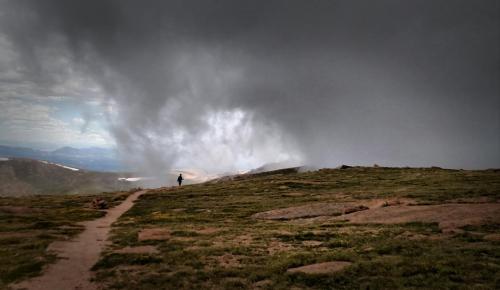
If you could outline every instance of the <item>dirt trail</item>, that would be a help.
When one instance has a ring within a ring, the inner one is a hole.
[[[79,223],[85,227],[85,230],[74,239],[69,241],[60,241],[52,243],[49,247],[49,250],[55,251],[60,259],[54,264],[49,265],[42,275],[12,286],[15,289],[35,289],[67,290],[80,289],[78,290],[97,289],[96,285],[90,282],[91,274],[90,268],[98,261],[101,252],[106,244],[111,224],[116,221],[119,217],[133,206],[135,200],[147,191],[137,191],[131,195],[123,202],[119,205],[108,210],[106,216],[95,220]]]

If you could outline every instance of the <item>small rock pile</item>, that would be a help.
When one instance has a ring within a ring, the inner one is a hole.
[[[92,205],[91,203],[92,208],[99,209],[108,209],[109,207],[107,201],[99,197],[97,197],[92,200]]]

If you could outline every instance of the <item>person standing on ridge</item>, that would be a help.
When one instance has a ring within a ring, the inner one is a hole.
[[[180,174],[177,179],[179,186],[181,186],[183,179],[182,174]]]

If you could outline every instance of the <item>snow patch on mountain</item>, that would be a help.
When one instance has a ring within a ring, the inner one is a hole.
[[[49,164],[54,165],[70,170],[75,171],[79,171],[79,169],[63,165],[55,163],[53,163],[46,161],[39,161],[45,164]]]

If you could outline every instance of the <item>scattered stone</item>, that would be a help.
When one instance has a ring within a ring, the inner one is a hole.
[[[333,261],[331,262],[327,262],[308,265],[300,267],[292,268],[288,269],[287,272],[292,273],[318,274],[328,274],[337,272],[341,271],[352,264],[351,262],[341,261]]]
[[[92,200],[92,208],[97,209],[108,209],[109,207],[109,206],[106,200],[105,200],[100,197],[97,197]]]
[[[145,229],[141,230],[138,234],[138,239],[139,241],[152,240],[165,240],[170,239],[171,235],[171,231],[165,228],[148,228],[150,229]]]

